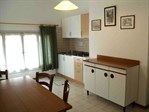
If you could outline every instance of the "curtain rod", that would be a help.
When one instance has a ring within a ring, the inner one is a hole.
[[[5,24],[18,25],[28,25],[39,26],[43,25],[44,26],[59,26],[56,24],[38,24],[26,23],[13,23],[7,22],[9,23],[5,22],[0,22],[0,24]]]

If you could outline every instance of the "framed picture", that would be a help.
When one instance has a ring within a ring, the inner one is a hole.
[[[101,29],[101,19],[95,19],[97,20],[92,20],[91,23],[91,30],[94,31],[100,31]]]
[[[105,7],[104,10],[104,26],[116,26],[116,6],[112,6],[108,7]]]
[[[126,16],[121,16],[120,19],[120,29],[134,29],[135,27],[135,15],[128,15]]]

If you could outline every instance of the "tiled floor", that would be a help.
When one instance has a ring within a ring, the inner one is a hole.
[[[75,82],[69,81],[70,85],[70,92],[68,100],[68,104],[69,103],[73,106],[71,107],[73,108],[66,112],[123,112],[123,108],[120,106],[111,102],[100,97],[94,94],[90,93],[89,97],[88,94],[87,96],[85,89],[84,91],[83,85],[79,84]],[[56,76],[54,80],[53,92],[60,97],[62,97],[63,91],[63,86],[61,85],[64,81],[64,79]],[[134,107],[131,105],[126,108],[126,112],[149,112],[149,107],[147,108],[143,108],[137,105]]]

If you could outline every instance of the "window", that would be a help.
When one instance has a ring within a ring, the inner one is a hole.
[[[24,35],[24,39],[23,37],[24,41],[24,50],[25,62],[26,68],[30,69],[39,67],[39,60],[38,51],[37,36],[35,35]]]
[[[32,69],[40,67],[39,66],[39,54],[38,50],[39,42],[39,36],[36,35],[38,34],[5,34],[3,38],[0,34],[0,37],[0,68],[5,68],[5,65],[9,72],[18,72],[22,70],[28,69]],[[3,44],[4,43],[6,44]]]
[[[3,44],[2,35],[0,35],[0,68],[1,70],[5,69],[5,65],[4,52]]]
[[[5,37],[6,41],[5,39],[6,45],[6,53],[7,65],[7,69],[10,71],[19,71],[25,69],[23,58],[22,51],[22,47],[21,36],[19,35],[6,35]]]

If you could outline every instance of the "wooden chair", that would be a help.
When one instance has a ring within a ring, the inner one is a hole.
[[[5,79],[0,79],[1,80],[7,80],[8,78],[8,70],[4,70],[6,71],[0,71],[0,75],[5,75]]]
[[[39,84],[47,86],[49,89],[49,91],[53,92],[52,91],[53,82],[55,74],[42,73],[36,72],[36,82],[40,83]],[[48,83],[44,81],[40,81],[41,78],[48,78],[50,82]]]
[[[65,80],[64,85],[63,95],[63,99],[66,103],[68,101],[68,97],[70,89],[70,87],[68,81],[69,80]]]

